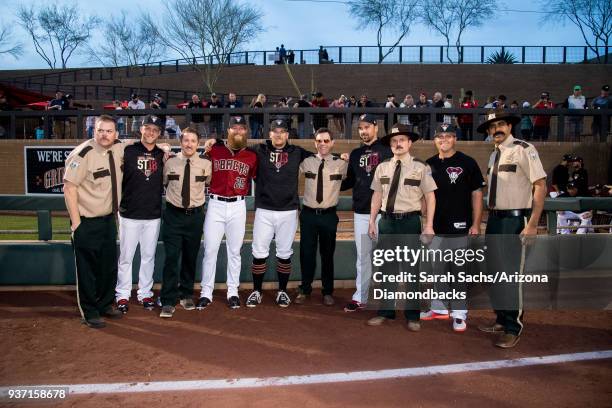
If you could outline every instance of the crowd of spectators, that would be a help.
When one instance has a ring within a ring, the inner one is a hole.
[[[245,102],[246,96],[238,97],[234,91],[222,96],[212,92],[207,99],[193,93],[190,101],[169,107],[161,93],[156,93],[150,102],[145,103],[138,94],[132,94],[129,101],[114,101],[104,109],[127,110],[179,108],[199,110],[248,107],[255,110],[249,116],[251,138],[263,138],[264,114],[255,112],[263,107],[290,108],[299,110],[284,115],[292,124],[292,137],[308,138],[319,128],[328,127],[337,135],[344,135],[347,125],[345,115],[340,113],[311,113],[310,122],[306,123],[304,114],[299,113],[300,108],[377,108],[410,109],[406,112],[396,112],[392,121],[411,126],[425,138],[437,123],[454,124],[458,129],[458,138],[464,140],[486,140],[487,135],[476,135],[475,130],[480,117],[469,114],[419,113],[422,108],[458,109],[490,108],[495,109],[545,109],[564,108],[578,110],[612,108],[612,100],[608,85],[602,86],[598,96],[588,99],[584,95],[581,85],[575,85],[568,96],[553,101],[549,92],[541,92],[538,100],[509,100],[506,95],[488,96],[482,104],[476,99],[473,91],[467,89],[458,99],[449,93],[435,91],[430,94],[424,91],[398,97],[393,93],[389,93],[384,101],[373,101],[365,94],[348,96],[343,94],[330,98],[319,91],[301,95],[297,98],[274,96],[270,99],[262,93]],[[190,124],[166,114],[158,115],[164,124],[166,138],[180,138],[181,129],[189,125],[195,128],[205,137],[215,137],[224,133],[223,115],[206,112],[192,112],[190,116]],[[522,119],[514,131],[515,136],[527,140],[549,140],[553,115],[523,114]],[[49,130],[43,129],[42,124],[35,129],[37,138],[75,138],[74,117],[55,117]],[[578,140],[585,130],[585,117],[581,115],[564,115],[564,134],[571,140]],[[120,137],[127,137],[139,131],[143,115],[116,115]],[[72,96],[57,90],[55,97],[47,103],[47,110],[64,110],[77,109]],[[595,116],[589,123],[592,136],[601,136],[601,117]],[[87,116],[84,129],[88,138],[93,135],[93,117]],[[0,109],[10,109],[4,96],[0,94]],[[386,114],[380,114],[380,120],[384,122],[384,130],[391,125]],[[289,54],[282,44],[279,50],[280,59],[287,58]],[[6,125],[0,122],[0,132],[6,133]],[[91,105],[85,105],[83,109],[93,109]]]

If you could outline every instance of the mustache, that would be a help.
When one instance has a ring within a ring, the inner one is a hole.
[[[504,133],[500,131],[496,131],[498,132],[495,132],[493,136],[504,136]]]

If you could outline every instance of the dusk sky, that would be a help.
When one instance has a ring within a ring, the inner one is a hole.
[[[376,45],[375,31],[358,27],[356,21],[349,16],[347,4],[306,1],[267,0],[255,0],[247,2],[261,9],[264,16],[261,22],[262,30],[259,36],[251,41],[244,49],[251,50],[272,50],[283,42],[288,49],[314,49],[321,45],[329,46],[338,45]],[[542,24],[542,14],[517,12],[499,12],[496,16],[485,19],[484,26],[468,30],[464,35],[463,45],[585,45],[580,33],[572,24],[561,25],[558,21],[553,24]],[[85,15],[94,14],[101,17],[119,13],[123,8],[134,16],[145,10],[159,16],[164,8],[160,0],[106,0],[102,2],[79,2],[80,7]],[[0,69],[37,68],[46,68],[45,63],[35,52],[31,41],[20,27],[14,29],[14,36],[21,39],[25,46],[26,53],[17,61],[11,57],[4,57],[0,65]],[[415,25],[410,34],[401,44],[406,45],[443,45],[443,38],[421,25]],[[40,1],[22,0],[18,1],[0,0],[0,6],[3,11],[0,20],[13,26],[17,26],[14,15],[18,4],[45,4]],[[499,7],[503,9],[539,11],[536,2],[525,0],[514,0]],[[69,61],[69,67],[83,66],[84,57],[76,56]],[[92,42],[93,46],[100,37],[97,33]],[[71,3],[63,0],[56,0],[56,4]],[[387,36],[387,43],[391,43],[392,36]]]

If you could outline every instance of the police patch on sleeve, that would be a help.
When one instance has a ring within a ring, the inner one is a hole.
[[[534,149],[533,151],[529,152],[529,155],[530,159],[535,161],[538,157],[537,153]]]
[[[80,162],[76,161],[74,161],[70,163],[69,167],[72,169],[77,169],[80,164]]]

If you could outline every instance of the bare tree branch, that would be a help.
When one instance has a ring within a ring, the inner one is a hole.
[[[145,17],[141,17],[136,21],[131,21],[129,16],[124,9],[119,15],[111,15],[108,19],[103,22],[103,39],[100,45],[88,48],[88,53],[91,60],[106,66],[132,66],[149,63],[160,59],[165,53],[165,47],[151,30],[149,22]]]
[[[493,16],[497,7],[497,0],[426,0],[423,5],[423,21],[431,29],[443,36],[446,42],[446,58],[448,62],[453,63],[455,62],[448,52],[452,41],[457,51],[458,59],[456,62],[461,62],[463,58],[462,53],[462,44],[461,39],[466,30],[470,28],[481,26],[484,20]]]
[[[558,22],[560,18],[566,21],[569,21],[578,27],[584,40],[586,45],[595,53],[599,62],[601,62],[600,46],[607,47],[610,45],[610,38],[612,35],[612,0],[541,0],[541,6],[542,10],[548,13],[543,19],[544,23]]]
[[[360,27],[370,27],[376,30],[377,43],[379,51],[378,64],[382,63],[385,58],[392,53],[404,38],[409,34],[412,22],[417,20],[419,16],[417,10],[418,0],[353,0],[348,3],[349,8],[349,12],[357,21]],[[385,53],[382,49],[385,33],[393,34],[395,36],[391,46]]]
[[[84,17],[76,4],[59,6],[53,4],[35,8],[32,4],[29,8],[24,5],[19,6],[17,13],[19,23],[28,33],[32,40],[36,51],[51,68],[56,68],[59,60],[62,68],[66,68],[69,60],[75,51],[85,45],[90,38],[92,30],[98,25],[99,20],[96,16]]]
[[[17,42],[13,40],[13,34],[12,27],[8,25],[2,23],[0,26],[0,55],[7,54],[13,56],[13,58],[18,59],[23,53],[23,45],[21,42]]]
[[[229,58],[229,54],[240,50],[242,46],[257,36],[262,30],[260,21],[263,16],[258,9],[234,0],[173,0],[166,3],[163,21],[158,23],[148,14],[144,15],[143,21],[155,38],[184,59],[201,75],[203,81],[209,92],[214,92],[214,87],[219,75]]]

